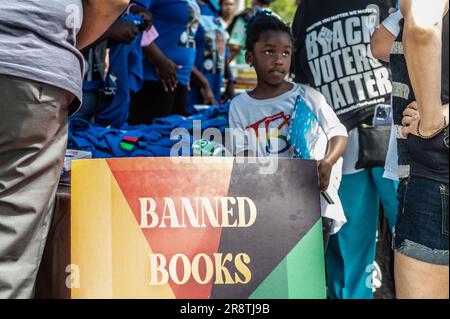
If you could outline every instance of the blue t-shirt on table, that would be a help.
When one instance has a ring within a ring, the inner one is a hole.
[[[183,67],[177,71],[178,80],[181,85],[187,85],[190,79],[190,75],[195,61],[196,49],[195,37],[197,32],[200,18],[200,8],[195,0],[140,0],[137,1],[149,9],[153,16],[153,24],[158,31],[159,35],[155,42],[164,54],[176,64]],[[150,62],[144,59],[144,80],[151,81],[160,81],[156,73],[155,68]]]

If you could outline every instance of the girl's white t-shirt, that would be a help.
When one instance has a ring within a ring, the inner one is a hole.
[[[248,150],[252,156],[259,157],[275,156],[278,157],[292,157],[293,151],[287,142],[288,138],[290,122],[298,96],[300,95],[315,115],[328,140],[336,136],[347,136],[347,131],[345,127],[339,120],[332,108],[326,101],[325,97],[318,91],[306,85],[298,84],[293,84],[292,89],[278,97],[262,100],[253,99],[246,91],[234,98],[231,103],[229,117],[229,124],[235,137],[233,145],[233,154],[238,154]]]

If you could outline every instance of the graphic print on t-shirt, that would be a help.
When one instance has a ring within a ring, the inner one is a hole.
[[[248,126],[246,129],[252,129],[255,133],[257,142],[267,155],[279,155],[286,152],[291,148],[287,138],[289,125],[290,125],[291,115],[287,115],[283,112],[266,117]]]
[[[370,49],[370,38],[378,22],[378,9],[374,6],[370,6],[365,9],[350,11],[326,18],[308,27],[306,31],[305,47],[308,62],[314,81],[314,87],[321,91],[339,115],[364,107],[383,103],[392,90],[388,69],[377,60],[373,58]]]
[[[294,114],[293,112],[288,138],[288,140],[296,152],[295,157],[306,159],[321,159],[326,152],[327,140],[325,133],[321,127],[316,115],[313,112],[304,98],[300,95],[296,98]]]
[[[196,1],[197,0],[183,0],[187,3],[189,15],[188,21],[186,26],[186,30],[182,33],[180,37],[179,46],[190,48],[195,48],[196,46],[195,40],[195,36],[197,32],[201,15],[200,9]]]
[[[218,18],[211,16],[202,16],[200,22],[205,31],[204,61],[203,67],[205,72],[213,74],[224,74],[225,66],[225,56],[226,44],[224,31],[221,24],[220,20]]]

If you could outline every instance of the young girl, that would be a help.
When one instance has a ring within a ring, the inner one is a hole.
[[[319,161],[319,170],[321,181],[321,190],[326,189],[332,167],[342,155],[346,147],[347,135],[346,130],[324,98],[319,92],[307,86],[291,83],[286,80],[290,70],[291,58],[293,44],[289,26],[271,12],[261,11],[248,26],[246,46],[247,51],[246,56],[247,63],[255,68],[258,80],[256,88],[252,91],[243,93],[235,98],[231,104],[229,118],[231,128],[240,129],[253,136],[258,143],[234,144],[234,153],[250,156],[268,156],[291,157],[294,152],[287,142],[290,120],[299,94],[305,100],[316,116],[329,141],[328,151],[325,157]],[[278,129],[277,143],[273,143],[274,138],[270,136],[271,129]],[[260,132],[264,132],[265,136],[261,136]],[[278,144],[275,150],[273,144]]]
[[[246,50],[246,60],[248,64],[254,67],[257,75],[257,87],[252,91],[244,93],[233,99],[230,108],[229,121],[233,136],[233,154],[240,156],[247,156],[264,157],[268,156],[285,157],[293,157],[294,151],[288,142],[288,136],[291,118],[297,102],[300,98],[311,109],[328,140],[327,151],[323,158],[319,158],[318,167],[320,182],[320,190],[325,191],[329,189],[330,177],[332,169],[344,153],[347,141],[347,132],[321,93],[310,87],[299,84],[294,84],[286,80],[290,70],[293,42],[289,26],[271,12],[261,10],[249,24],[247,31]],[[341,225],[346,221],[344,216],[340,220]],[[337,199],[337,189],[334,193]]]

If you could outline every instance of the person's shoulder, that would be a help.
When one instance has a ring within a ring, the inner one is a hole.
[[[327,104],[327,102],[325,96],[318,90],[306,84],[304,84],[296,83],[296,89],[295,91],[298,97],[299,95],[303,100],[310,108],[318,108],[322,107]]]
[[[230,104],[229,115],[230,127],[239,127],[245,125],[242,123],[247,123],[249,115],[250,110],[249,99],[247,99],[247,93],[244,92],[240,94],[233,98]]]
[[[230,106],[230,110],[232,109],[241,108],[241,109],[246,107],[248,104],[247,93],[245,92],[243,92],[234,97],[231,102]]]
[[[305,99],[318,102],[321,102],[324,98],[323,94],[318,90],[306,84],[296,83],[296,92]]]

